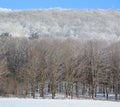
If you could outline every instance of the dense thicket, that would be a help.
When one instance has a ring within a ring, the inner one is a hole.
[[[98,93],[102,94],[107,99],[109,99],[109,94],[115,94],[115,100],[119,100],[118,96],[120,93],[120,42],[118,41],[114,42],[98,40],[92,40],[82,41],[79,39],[58,39],[42,38],[36,39],[18,38],[14,38],[11,37],[7,38],[1,38],[0,41],[0,96],[9,96],[13,95],[19,97],[27,97],[31,96],[34,98],[36,97],[36,93],[44,98],[50,93],[54,99],[57,93],[65,95],[65,97],[69,97],[74,98],[72,97],[88,96],[92,98],[96,98]]]

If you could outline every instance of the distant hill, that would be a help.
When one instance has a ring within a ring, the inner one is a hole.
[[[14,36],[19,36],[23,37],[25,36],[27,37],[35,34],[41,37],[72,37],[86,39],[98,38],[101,39],[109,39],[118,38],[120,35],[120,10],[82,10],[64,9],[58,8],[50,9],[46,9],[26,10],[16,10],[4,9],[0,8],[0,34],[6,32],[7,32]]]

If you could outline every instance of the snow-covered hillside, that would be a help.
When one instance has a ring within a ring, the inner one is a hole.
[[[111,39],[116,38],[120,36],[120,27],[119,29],[120,21],[120,10],[79,10],[67,9],[56,8],[52,9],[46,9],[26,10],[13,10],[15,11],[8,9],[0,9],[0,33],[7,32],[13,35],[14,36],[28,36],[34,34],[38,34],[39,36],[46,37],[51,37],[55,36],[60,37],[73,37],[85,39],[88,38],[96,38]]]
[[[120,103],[118,102],[114,102],[102,101],[86,100],[46,100],[30,99],[0,99],[0,107],[120,107]]]

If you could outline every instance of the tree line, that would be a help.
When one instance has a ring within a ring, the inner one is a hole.
[[[103,95],[107,99],[109,99],[111,93],[115,95],[115,100],[119,100],[120,90],[120,41],[94,40],[87,40],[73,39],[67,38],[69,39],[43,38],[35,39],[23,38],[9,37],[7,38],[0,38],[0,95],[5,97],[8,96],[26,97],[31,96],[34,98],[36,97],[36,93],[38,93],[40,97],[45,97],[50,93],[53,99],[54,99],[58,93],[65,95],[66,98],[71,96],[71,98],[75,97],[79,98],[82,95],[87,97],[96,98],[99,93]]]

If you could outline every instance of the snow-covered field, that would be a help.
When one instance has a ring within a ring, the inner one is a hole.
[[[47,99],[25,99],[9,98],[1,98],[0,101],[0,107],[120,107],[120,102],[114,102],[106,101],[90,100],[53,100],[49,99],[51,100]]]

